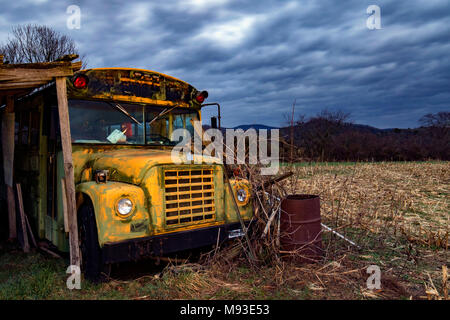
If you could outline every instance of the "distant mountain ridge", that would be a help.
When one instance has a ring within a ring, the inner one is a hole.
[[[251,128],[256,130],[265,129],[269,130],[274,129],[280,129],[279,127],[275,127],[259,124],[250,124],[246,125],[241,125],[233,127],[224,127],[220,128],[223,130],[230,129],[236,129],[234,130],[241,129],[245,131],[246,131]],[[206,130],[210,128],[212,126],[204,124],[206,125],[203,125],[203,129]]]
[[[348,129],[354,130],[362,132],[368,132],[372,133],[377,134],[387,133],[395,131],[408,131],[413,129],[404,129],[390,128],[380,129],[369,125],[350,123],[346,123],[345,126]],[[272,129],[279,129],[284,131],[290,128],[289,126],[278,127],[274,126],[270,126],[261,124],[243,124],[245,125],[240,125],[233,127],[222,127],[222,130],[229,129],[241,129],[245,131],[251,128],[256,130],[263,129],[271,130]],[[210,125],[205,124],[203,127],[205,130],[210,128]]]
[[[244,131],[249,129],[252,128],[256,130],[263,129],[269,129],[267,130],[274,129],[279,129],[278,127],[274,127],[260,124],[251,124],[247,125],[240,125],[233,128],[236,129],[240,129],[244,130]]]

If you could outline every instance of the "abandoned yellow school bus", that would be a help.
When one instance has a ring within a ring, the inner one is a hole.
[[[224,166],[219,163],[175,164],[170,151],[179,142],[171,140],[172,131],[182,128],[194,135],[193,121],[201,120],[201,109],[208,92],[199,91],[184,81],[153,71],[122,68],[80,70],[67,79],[67,90],[80,244],[84,272],[87,278],[96,279],[106,264],[156,256],[209,245],[243,234],[242,221],[249,221],[253,215],[250,197],[250,186],[245,179],[228,179]],[[40,238],[48,239],[61,251],[69,251],[68,231],[65,227],[64,169],[59,126],[56,89],[53,84],[16,102],[16,121],[15,180],[21,183],[27,211]]]

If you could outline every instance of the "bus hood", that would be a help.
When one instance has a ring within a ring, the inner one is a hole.
[[[108,149],[95,148],[76,151],[74,149],[73,158],[75,169],[75,181],[80,181],[82,176],[82,171],[92,167],[92,173],[98,170],[109,170],[109,180],[130,183],[136,185],[140,185],[151,167],[163,164],[180,164],[201,163],[215,164],[220,163],[219,159],[210,157],[197,156],[193,156],[189,153],[175,152],[173,156],[171,150],[149,149],[133,149],[129,148],[117,149]]]

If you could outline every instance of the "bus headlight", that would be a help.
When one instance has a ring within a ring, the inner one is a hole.
[[[241,206],[242,206],[246,205],[249,201],[250,195],[249,188],[245,184],[239,183],[238,184],[234,186],[234,188],[236,196],[237,203]]]
[[[243,201],[244,203],[247,199],[248,195],[245,189],[238,189],[237,192],[237,200],[242,203]]]
[[[126,198],[121,198],[117,203],[116,208],[119,215],[119,216],[123,217],[127,217],[132,211],[133,209],[133,203],[130,199]]]

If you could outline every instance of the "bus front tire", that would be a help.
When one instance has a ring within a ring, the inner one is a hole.
[[[96,283],[105,281],[106,277],[103,273],[106,269],[102,257],[102,251],[99,245],[98,238],[98,234],[93,206],[89,203],[81,206],[78,216],[79,230],[79,234],[81,242],[81,246],[80,246],[82,257],[82,268],[86,279]]]

